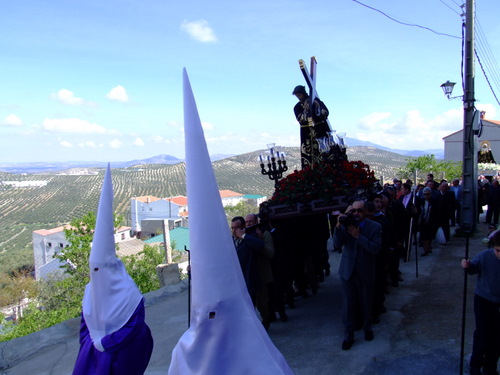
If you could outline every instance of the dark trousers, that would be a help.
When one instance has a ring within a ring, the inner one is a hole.
[[[488,206],[486,216],[486,222],[492,224],[498,224],[500,213],[500,205],[494,204],[488,204]],[[493,221],[492,223],[492,219],[493,217]]]
[[[342,287],[343,297],[342,317],[344,328],[344,339],[348,340],[352,339],[357,315],[359,315],[357,309],[360,309],[361,316],[363,320],[363,331],[372,331],[372,315],[373,293],[373,280],[369,282],[364,281],[356,271],[354,271],[350,278],[346,280],[340,277]]]
[[[473,339],[473,349],[470,361],[470,366],[471,370],[478,370],[483,367],[484,374],[496,374],[496,369],[500,354],[500,304],[489,301],[475,294],[474,299],[475,322],[476,326]]]

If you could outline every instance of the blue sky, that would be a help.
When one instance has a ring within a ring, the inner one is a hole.
[[[461,129],[463,113],[461,100],[447,101],[439,86],[447,80],[458,82],[453,95],[461,95],[461,39],[436,34],[422,28],[404,26],[351,0],[320,0],[308,2],[291,0],[211,1],[120,0],[52,1],[27,0],[4,3],[0,16],[0,162],[55,161],[82,160],[121,161],[166,154],[184,158],[182,84],[182,68],[186,67],[196,99],[210,153],[237,154],[265,148],[271,142],[285,146],[299,146],[299,130],[292,111],[296,98],[291,95],[294,85],[305,84],[297,63],[300,58],[308,63],[312,55],[318,60],[317,87],[319,95],[329,108],[332,127],[348,136],[399,149],[434,149],[443,147],[442,137]],[[422,26],[457,37],[461,36],[460,0],[360,0],[365,4],[376,8],[401,21]],[[496,0],[477,0],[476,15],[493,55],[500,62],[500,3]],[[486,118],[500,120],[500,109],[478,65],[476,65],[476,108],[487,110]]]

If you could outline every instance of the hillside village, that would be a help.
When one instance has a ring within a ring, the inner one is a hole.
[[[130,216],[127,221],[131,222],[131,226],[122,226],[115,229],[115,242],[117,246],[117,254],[122,257],[142,253],[145,244],[161,246],[167,252],[174,248],[182,252],[185,249],[189,249],[189,209],[187,196],[177,196],[166,198],[159,198],[148,194],[148,196],[132,197],[130,201]],[[54,277],[60,277],[64,273],[61,262],[55,256],[69,246],[69,242],[65,235],[64,230],[69,228],[68,223],[54,228],[33,230],[32,234],[34,269],[33,276],[36,281],[49,280]],[[242,202],[254,207],[258,212],[258,206],[268,198],[262,195],[243,194],[229,190],[220,190],[221,201],[224,207],[235,206]],[[30,301],[25,299],[15,305],[2,307],[2,313],[14,319],[18,318]],[[180,267],[187,267],[183,263]]]
[[[175,241],[178,250],[183,250],[185,245],[189,244],[189,212],[187,196],[178,196],[167,198],[160,198],[152,196],[131,197],[130,208],[132,225],[117,228],[115,234],[115,241],[118,245],[118,255],[123,256],[140,253],[146,243],[151,244],[155,243],[172,249],[171,243]],[[33,231],[33,252],[35,267],[35,280],[45,280],[55,273],[60,272],[60,262],[53,256],[69,245],[64,233],[65,225],[54,228],[37,230]],[[258,210],[259,204],[266,200],[266,196],[252,195],[247,195],[228,190],[221,190],[220,194],[223,206],[234,206],[241,202],[245,202]]]

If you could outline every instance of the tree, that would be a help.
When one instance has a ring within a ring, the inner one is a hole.
[[[35,280],[31,277],[29,273],[23,272],[15,271],[9,274],[6,273],[0,274],[0,287],[2,291],[0,295],[0,307],[17,304],[19,310],[21,307],[22,300],[35,298],[38,294],[38,286]]]
[[[244,201],[242,201],[237,204],[233,206],[226,206],[224,209],[229,223],[233,217],[240,216],[244,217],[249,214],[254,213],[258,213],[259,209],[254,206],[251,205]]]
[[[24,316],[15,324],[10,323],[6,330],[7,334],[0,334],[0,342],[26,335],[80,315],[81,311],[81,304],[86,286],[89,281],[89,265],[88,261],[96,222],[96,216],[92,211],[80,218],[72,219],[69,229],[65,229],[65,235],[70,245],[54,256],[61,261],[61,266],[66,272],[66,277],[53,279],[40,282],[39,305],[33,303],[26,311]],[[145,245],[144,251],[136,255],[123,257],[123,261],[128,273],[134,280],[142,293],[158,289],[160,285],[156,272],[156,265],[164,263],[165,255],[162,248]],[[123,219],[115,216],[115,228],[120,226]],[[7,285],[9,279],[1,278],[0,288],[3,284]],[[175,248],[175,242],[171,245]]]
[[[462,162],[442,161],[435,160],[435,154],[429,154],[414,158],[407,159],[407,165],[399,169],[398,174],[402,179],[414,179],[415,171],[417,174],[417,179],[426,181],[426,175],[430,173],[434,174],[436,180],[443,178],[450,180],[458,178],[462,175]]]
[[[142,293],[146,293],[160,288],[160,283],[156,271],[156,266],[165,262],[165,255],[163,249],[159,246],[150,246],[146,244],[142,252],[138,254],[129,255],[122,258],[128,273],[136,283]]]

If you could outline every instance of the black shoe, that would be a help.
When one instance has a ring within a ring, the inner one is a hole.
[[[353,339],[347,339],[349,340],[344,340],[342,343],[342,350],[347,350],[351,349],[352,346],[354,341]]]
[[[355,331],[359,331],[363,328],[363,324],[361,323],[358,323],[354,324],[353,330]]]
[[[262,321],[262,323],[266,331],[268,331],[270,327],[270,321],[266,320],[267,321]]]
[[[279,313],[279,318],[281,322],[286,322],[288,321],[288,317],[286,313],[284,311],[283,313]]]
[[[372,341],[374,338],[374,334],[372,330],[368,330],[370,331],[365,331],[365,340],[368,341]]]

